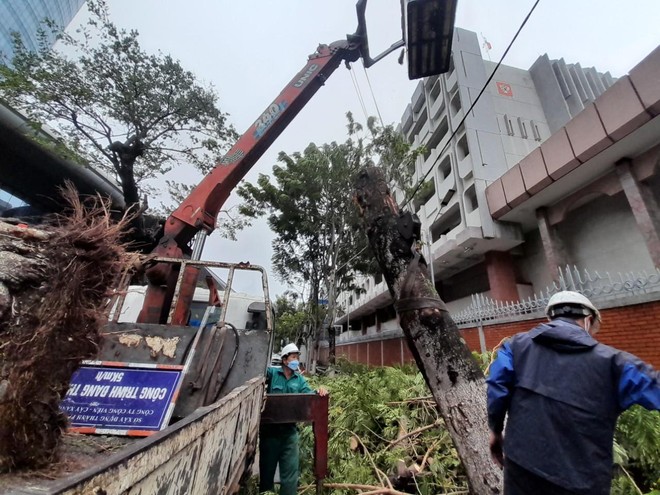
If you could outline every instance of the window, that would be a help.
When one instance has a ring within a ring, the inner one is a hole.
[[[448,122],[446,117],[442,119],[439,125],[435,130],[432,135],[425,147],[424,160],[428,159],[433,149],[436,149],[440,143],[447,134],[448,130]]]
[[[514,132],[513,127],[511,120],[508,115],[504,114],[503,118],[505,123],[507,134],[510,136],[514,136]]]
[[[541,141],[541,137],[539,129],[537,125],[534,121],[530,121],[530,125],[531,125],[534,138],[537,141]]]
[[[470,153],[466,134],[464,134],[458,142],[457,146],[457,150],[458,160],[461,161],[467,157]]]
[[[473,184],[464,192],[466,212],[470,213],[476,210],[478,206],[475,184]]]
[[[440,95],[441,93],[441,83],[439,77],[435,82],[431,89],[429,96],[431,104],[435,103],[435,102]]]
[[[435,181],[432,177],[421,185],[417,192],[413,201],[416,212],[421,206],[425,204],[434,196],[436,191],[435,186]]]
[[[445,180],[451,174],[452,170],[451,165],[451,161],[450,156],[446,155],[444,158],[441,162],[438,167],[439,173],[441,180]]]
[[[517,120],[519,128],[521,133],[521,137],[524,139],[528,138],[527,130],[525,122],[519,117],[518,116]]]
[[[431,226],[431,236],[432,242],[436,242],[442,236],[447,234],[461,223],[461,219],[460,210],[458,204],[455,204]]]
[[[454,116],[461,110],[462,106],[461,107],[460,92],[456,90],[450,101],[450,103],[451,115]]]

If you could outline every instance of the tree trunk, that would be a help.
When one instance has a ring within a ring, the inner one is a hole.
[[[329,348],[328,361],[330,365],[334,365],[336,362],[336,336],[333,323],[336,317],[337,299],[337,290],[336,286],[337,282],[336,267],[336,256],[333,260],[333,269],[327,283],[328,297],[328,310],[327,319],[329,322],[328,332]]]
[[[486,388],[483,374],[461,338],[457,328],[429,279],[426,262],[417,251],[412,215],[400,215],[381,169],[369,168],[360,174],[356,188],[356,199],[365,223],[369,240],[395,303],[400,322],[410,349],[433,395],[466,471],[471,492],[478,495],[501,493],[501,473],[489,456],[486,405]]]
[[[138,245],[150,244],[151,239],[149,239],[145,228],[144,217],[141,211],[141,207],[138,186],[135,179],[134,166],[135,162],[144,152],[144,145],[137,137],[133,136],[123,143],[119,141],[112,143],[108,148],[113,152],[115,161],[113,161],[120,181],[126,209],[126,211],[131,213],[130,228],[132,231],[131,239]]]

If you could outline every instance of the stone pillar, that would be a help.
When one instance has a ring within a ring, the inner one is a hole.
[[[486,267],[491,293],[491,298],[500,301],[519,301],[519,299],[513,262],[511,255],[507,252],[490,251],[485,254]]]
[[[567,265],[568,261],[564,245],[554,229],[550,224],[548,218],[548,213],[546,208],[540,208],[536,210],[536,216],[545,256],[547,269],[553,280],[558,280],[559,276],[559,268]]]
[[[617,164],[616,169],[621,185],[629,203],[639,229],[642,234],[646,244],[647,249],[655,266],[660,268],[660,211],[657,203],[652,193],[647,186],[642,183],[638,182],[632,173],[629,159],[621,159]]]

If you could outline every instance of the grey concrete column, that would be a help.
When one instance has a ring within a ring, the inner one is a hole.
[[[647,249],[655,266],[660,268],[660,211],[657,203],[652,193],[647,186],[642,183],[638,182],[632,173],[629,159],[623,159],[616,163],[616,169],[621,185],[626,196],[639,229],[642,234],[646,244]]]
[[[545,255],[547,269],[553,280],[559,279],[559,271],[560,267],[565,266],[568,262],[565,248],[563,243],[549,222],[547,208],[540,208],[536,210],[536,216],[539,230]]]

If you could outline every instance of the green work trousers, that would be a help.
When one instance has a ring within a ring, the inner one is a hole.
[[[279,462],[280,484],[281,482],[280,495],[296,495],[299,481],[299,435],[296,427],[283,427],[286,425],[274,425],[275,429],[260,432],[260,460],[259,464],[260,492],[273,491],[275,471]]]

